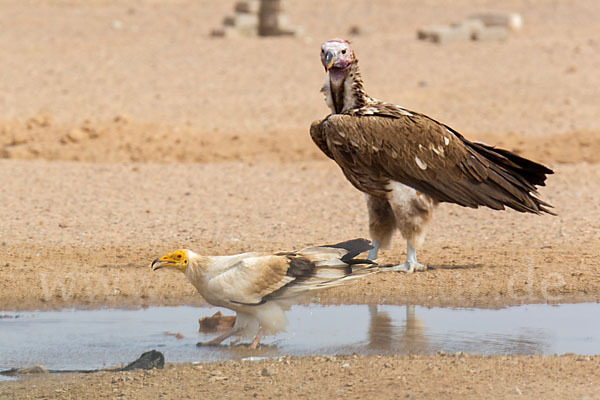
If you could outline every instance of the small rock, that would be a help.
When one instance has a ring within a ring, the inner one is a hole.
[[[82,131],[86,132],[89,138],[92,139],[98,138],[100,135],[100,131],[97,130],[90,126],[82,126],[81,129]]]
[[[463,41],[470,40],[472,35],[472,31],[469,27],[465,27],[457,25],[453,26],[445,25],[435,25],[433,26],[429,26],[419,29],[417,33],[417,38],[421,40],[426,40],[441,44],[450,41],[461,40]]]
[[[29,129],[34,126],[44,127],[48,127],[52,125],[52,115],[47,112],[41,112],[36,115],[30,118],[27,122],[27,126]]]
[[[47,369],[42,365],[34,365],[29,367],[19,368],[14,368],[7,371],[2,371],[2,375],[9,376],[27,375],[42,374],[48,374]]]
[[[261,376],[268,377],[272,376],[272,372],[270,368],[264,367],[261,372]]]
[[[360,27],[356,25],[351,25],[349,29],[349,35],[353,36],[357,36],[361,34],[362,32]]]
[[[223,22],[223,26],[226,30],[226,28],[234,29],[238,34],[251,37],[256,36],[258,29],[259,23],[259,19],[257,14],[253,14],[236,12],[234,15],[230,15],[225,17]]]
[[[32,147],[28,145],[26,146],[22,145],[20,146],[8,146],[4,148],[0,152],[0,157],[3,158],[13,159],[17,158],[30,158],[30,154],[37,155],[40,153],[35,151],[37,147]]]
[[[15,132],[12,134],[12,138],[9,144],[9,145],[14,146],[28,143],[31,139],[31,137],[27,134],[26,133],[21,131],[22,132]]]
[[[208,378],[209,382],[213,382],[220,381],[228,380],[228,377],[220,375],[212,375]]]
[[[516,388],[516,385],[514,389],[516,394],[518,395],[522,395],[522,391],[517,387]]]
[[[123,23],[119,20],[113,20],[111,24],[112,29],[117,30],[121,30],[123,26]]]
[[[565,73],[569,73],[569,74],[577,72],[577,67],[575,65],[571,65],[565,69]]]
[[[260,7],[260,2],[257,0],[249,0],[247,1],[240,1],[236,3],[234,9],[236,12],[243,13],[254,14],[258,14]]]
[[[472,19],[478,19],[482,21],[485,26],[498,26],[506,28],[512,31],[517,31],[522,28],[523,22],[521,15],[517,13],[501,12],[485,12],[472,15],[467,18]]]
[[[130,120],[130,118],[128,116],[119,114],[121,115],[119,115],[115,116],[113,120],[118,123],[123,123],[125,124],[129,122]]]
[[[471,39],[478,41],[501,41],[507,39],[509,32],[507,28],[500,26],[491,26],[474,32]]]
[[[73,143],[77,143],[85,139],[86,135],[82,130],[78,128],[73,128],[75,129],[72,129],[67,133],[66,138],[69,142]]]
[[[142,354],[138,359],[130,363],[126,366],[122,368],[117,369],[114,371],[130,371],[134,370],[139,369],[149,370],[155,368],[160,369],[164,369],[164,355],[160,352],[155,350],[151,350]]]
[[[237,36],[237,31],[231,27],[227,26],[226,27],[213,29],[210,34],[213,37],[233,37]]]

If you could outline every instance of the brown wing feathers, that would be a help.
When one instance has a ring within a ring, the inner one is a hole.
[[[263,304],[266,300],[286,297],[287,289],[306,283],[312,283],[317,286],[326,287],[330,282],[339,281],[344,277],[357,275],[355,269],[360,270],[360,264],[366,265],[365,270],[375,267],[380,268],[377,264],[371,261],[359,259],[354,259],[357,255],[371,249],[370,241],[365,239],[356,239],[336,244],[308,248],[305,255],[302,250],[297,252],[280,252],[275,255],[286,257],[288,261],[286,275],[294,279],[264,297],[259,304]],[[333,255],[329,249],[344,249],[346,254]],[[323,276],[324,271],[328,273]]]
[[[551,170],[542,165],[526,159],[506,150],[468,141],[457,132],[430,118],[417,113],[395,112],[389,107],[383,109],[384,115],[374,115],[372,110],[378,106],[373,104],[369,108],[370,116],[361,116],[356,111],[351,115],[331,115],[316,126],[311,127],[311,135],[327,145],[328,153],[341,167],[352,184],[362,191],[380,197],[386,193],[385,183],[391,179],[408,185],[440,202],[449,202],[469,207],[486,206],[493,209],[502,209],[509,207],[521,212],[542,213],[551,213],[549,204],[537,198],[536,185],[544,185],[547,174],[552,174]]]
[[[313,141],[319,148],[322,152],[330,158],[333,159],[333,156],[330,151],[327,145],[325,137],[322,133],[321,124],[322,121],[315,121],[311,126],[310,130],[310,134]]]

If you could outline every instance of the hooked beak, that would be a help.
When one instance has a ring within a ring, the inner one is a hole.
[[[152,270],[155,271],[161,268],[168,266],[169,264],[173,264],[173,262],[169,261],[160,261],[162,260],[158,258],[154,260],[151,265]]]
[[[323,62],[325,69],[326,72],[333,66],[335,59],[333,51],[327,50],[324,56],[324,62]]]

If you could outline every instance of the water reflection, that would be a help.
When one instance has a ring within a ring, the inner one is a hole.
[[[272,357],[285,355],[334,354],[430,354],[440,351],[491,354],[546,354],[563,353],[600,354],[600,318],[589,318],[600,313],[600,305],[595,303],[557,305],[532,305],[494,310],[431,308],[412,306],[351,305],[347,306],[293,306],[288,315],[289,323],[287,332],[265,340],[262,348],[254,352],[242,346],[210,348],[197,348],[194,343],[207,340],[215,334],[198,333],[198,318],[214,314],[215,308],[174,307],[152,308],[140,310],[105,310],[20,313],[8,313],[20,318],[0,318],[0,369],[37,364],[42,364],[51,369],[99,368],[129,362],[151,348],[164,352],[167,362],[207,361],[253,357]],[[182,334],[178,337],[174,335],[165,335],[165,331]]]
[[[404,306],[405,312],[405,318],[399,323],[395,323],[389,315],[387,311],[381,309],[376,305],[368,305],[369,317],[368,341],[367,348],[371,350],[377,350],[389,353],[423,354],[431,352],[425,332],[424,321],[416,317],[416,308],[413,304]]]

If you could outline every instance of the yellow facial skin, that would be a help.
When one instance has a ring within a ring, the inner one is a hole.
[[[189,262],[186,250],[179,249],[161,257],[154,260],[151,265],[151,268],[155,271],[163,267],[171,267],[185,273]]]

